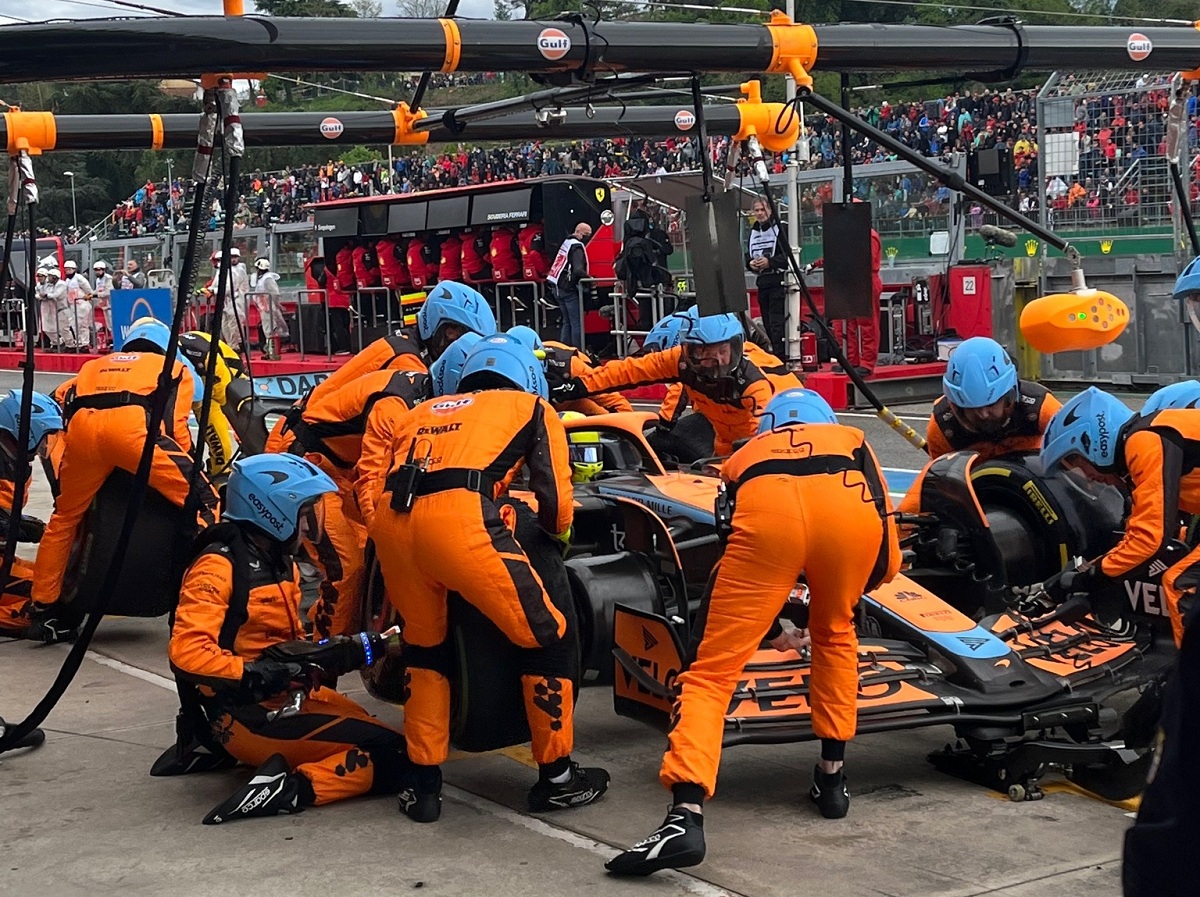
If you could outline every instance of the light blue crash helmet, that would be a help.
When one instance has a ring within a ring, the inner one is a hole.
[[[1139,412],[1141,416],[1146,417],[1163,410],[1193,409],[1200,406],[1200,381],[1194,380],[1188,380],[1162,387],[1150,395]]]
[[[542,363],[526,345],[506,334],[496,334],[483,339],[471,350],[462,368],[458,390],[464,392],[485,389],[503,388],[494,381],[498,378],[525,392],[549,399],[549,390]]]
[[[676,347],[682,343],[684,333],[694,324],[696,319],[685,313],[674,313],[660,319],[649,332],[642,343],[642,353],[647,353],[665,351]]]
[[[470,351],[484,338],[473,332],[468,332],[452,342],[435,362],[430,367],[433,395],[437,397],[455,394],[458,390],[463,367]]]
[[[761,434],[783,427],[796,424],[838,424],[836,414],[826,400],[819,394],[812,390],[793,387],[774,396],[769,402],[760,418],[757,432]]]
[[[1173,291],[1173,297],[1184,304],[1194,327],[1200,332],[1200,256],[1196,256],[1187,264],[1176,280]]]
[[[951,353],[943,381],[943,394],[955,406],[968,409],[983,408],[1007,397],[1015,398],[1018,387],[1017,370],[1004,348],[994,340],[984,337],[973,337],[964,341]]]
[[[1122,427],[1134,416],[1134,412],[1117,398],[1095,387],[1091,387],[1067,402],[1052,418],[1044,434],[1041,461],[1044,471],[1049,472],[1070,455],[1078,454],[1100,471],[1112,470],[1117,460],[1117,440]]]
[[[170,339],[170,327],[163,322],[151,317],[144,317],[134,322],[127,334],[121,351],[153,351],[164,355]],[[189,371],[192,377],[193,390],[192,403],[202,402],[204,392],[204,379],[193,363],[182,351],[177,349],[177,358]]]
[[[418,332],[424,346],[434,358],[438,357],[449,342],[442,332],[447,325],[453,324],[484,337],[497,332],[497,324],[492,310],[484,297],[471,287],[451,281],[443,281],[434,286],[423,304],[417,316]]]
[[[29,436],[27,448],[30,452],[35,451],[47,434],[63,430],[63,422],[60,408],[52,398],[35,390],[32,394],[32,401],[29,422]],[[23,390],[14,390],[0,400],[0,429],[9,433],[15,440],[19,432],[21,405]]]
[[[334,481],[310,461],[292,454],[264,454],[238,460],[234,463],[226,488],[223,520],[244,522],[255,527],[268,536],[281,542],[288,542],[298,533],[300,514],[324,494],[338,491]]]
[[[540,336],[533,328],[523,325],[517,325],[508,329],[507,334],[521,343],[534,352],[544,351],[544,344]]]
[[[683,334],[681,342],[684,348],[684,361],[701,378],[714,381],[729,375],[741,361],[745,337],[741,320],[733,312],[719,315],[702,316],[691,322]],[[718,366],[701,366],[693,354],[700,347],[713,346],[728,342],[731,350],[729,362]]]

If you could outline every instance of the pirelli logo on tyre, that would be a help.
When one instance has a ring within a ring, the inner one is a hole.
[[[555,61],[562,59],[568,54],[572,46],[570,38],[565,32],[556,28],[545,28],[539,34],[536,42],[539,53],[548,60]]]
[[[1127,40],[1127,52],[1131,60],[1141,62],[1150,56],[1153,48],[1151,40],[1143,34],[1139,33],[1132,33]]]
[[[674,117],[674,122],[677,129],[685,132],[691,129],[696,123],[696,116],[691,110],[679,110]]]

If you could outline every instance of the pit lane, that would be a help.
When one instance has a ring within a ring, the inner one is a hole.
[[[244,780],[249,770],[151,780],[148,766],[172,740],[176,704],[165,654],[166,621],[110,619],[103,624],[71,689],[47,722],[48,743],[31,754],[0,755],[1,836],[7,868],[0,878],[0,894],[148,894],[361,895],[420,889],[429,894],[552,897],[569,894],[828,895],[917,895],[1026,897],[1053,892],[1058,897],[1119,895],[1120,837],[1130,821],[1124,811],[1075,794],[1051,793],[1041,802],[1015,804],[969,784],[937,774],[923,758],[952,736],[942,729],[864,737],[849,750],[848,775],[854,799],[846,821],[821,820],[805,796],[818,746],[736,747],[725,754],[718,793],[707,814],[709,856],[691,873],[631,882],[611,879],[601,869],[605,859],[661,822],[669,798],[655,780],[664,739],[648,729],[614,715],[605,689],[585,689],[577,711],[577,759],[609,768],[614,784],[603,802],[581,810],[532,818],[524,809],[524,795],[535,774],[524,749],[457,758],[444,769],[449,787],[441,823],[419,827],[399,816],[393,798],[368,798],[279,818],[202,828],[199,818]],[[65,656],[66,648],[0,641],[0,713],[17,720],[37,702]],[[842,415],[842,421],[865,430],[884,467],[912,470],[922,457],[873,416]],[[354,677],[344,679],[345,690],[388,721],[399,722],[398,712],[367,697]],[[50,510],[48,489],[38,469],[29,512],[45,518]],[[895,408],[913,426],[923,426],[929,405]],[[18,374],[0,374],[0,390],[19,385]],[[38,389],[50,389],[59,378],[39,376]]]

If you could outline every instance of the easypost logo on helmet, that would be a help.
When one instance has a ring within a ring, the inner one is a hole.
[[[546,59],[552,61],[560,60],[568,54],[572,45],[570,38],[566,33],[557,28],[547,27],[539,33],[536,43],[539,53]]]
[[[274,514],[262,501],[257,495],[252,492],[248,494],[248,499],[259,514],[262,519],[278,532],[282,533],[286,529],[287,525],[277,517]]]

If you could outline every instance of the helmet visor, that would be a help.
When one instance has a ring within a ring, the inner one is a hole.
[[[702,378],[715,380],[729,375],[741,360],[741,344],[731,340],[721,342],[710,344],[685,344],[684,349],[685,363]]]
[[[597,443],[577,444],[572,443],[569,447],[570,459],[573,464],[585,464],[589,465],[602,464],[603,453],[601,445]]]

